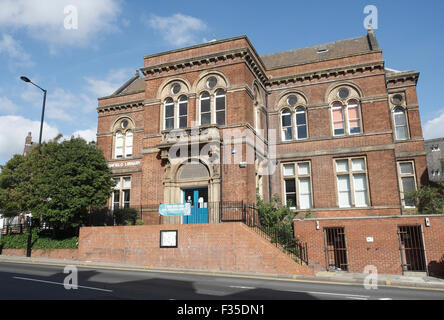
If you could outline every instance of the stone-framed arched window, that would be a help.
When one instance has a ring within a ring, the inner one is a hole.
[[[355,135],[363,133],[362,123],[361,104],[360,102],[361,98],[361,94],[356,88],[349,85],[341,85],[331,90],[328,96],[328,102],[330,106],[331,116],[332,132],[333,136],[344,136]]]
[[[197,104],[197,122],[201,125],[206,125],[215,124],[223,126],[227,124],[227,99],[226,95],[227,91],[228,83],[225,76],[219,72],[203,73],[200,78],[196,82],[194,87],[196,91],[198,99]]]
[[[286,94],[285,94],[280,98],[278,106],[280,110],[281,136],[281,141],[303,140],[308,139],[308,126],[307,103],[307,98],[300,93],[291,92]]]
[[[161,130],[165,130],[184,129],[188,127],[189,97],[189,83],[181,79],[176,79],[170,81],[163,86],[159,93],[162,102],[161,105]]]
[[[130,119],[125,117],[117,120],[114,125],[112,130],[113,134],[113,159],[119,159],[132,158],[134,155],[133,149],[134,135],[134,131],[135,127],[134,122]]]

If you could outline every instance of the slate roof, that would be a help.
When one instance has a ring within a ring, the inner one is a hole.
[[[305,48],[270,54],[261,56],[261,58],[267,69],[273,69],[292,65],[296,65],[337,58],[370,52],[374,50],[379,50],[374,33],[370,32],[365,36],[318,45]]]
[[[348,56],[367,53],[380,50],[374,31],[370,29],[367,35],[355,38],[328,43],[300,49],[296,49],[288,51],[264,55],[260,57],[264,65],[267,70],[288,66],[315,62],[325,60],[333,59]],[[145,78],[140,78],[138,70],[135,75],[124,84],[115,92],[110,97],[119,95],[137,93],[145,90]],[[210,45],[208,43],[204,45]]]

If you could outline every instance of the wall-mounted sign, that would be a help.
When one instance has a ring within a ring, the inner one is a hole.
[[[169,230],[167,231],[160,231],[160,248],[177,248],[178,246],[178,231],[176,230]]]
[[[159,210],[159,215],[162,216],[190,216],[191,214],[191,205],[190,203],[187,203],[183,204],[168,204],[160,205]]]
[[[111,168],[128,167],[137,166],[141,164],[141,161],[128,161],[126,162],[121,162],[108,164],[108,167]]]
[[[373,243],[374,241],[374,237],[367,237],[366,239],[368,243]]]

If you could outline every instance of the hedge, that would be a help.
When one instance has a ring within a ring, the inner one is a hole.
[[[32,242],[32,249],[48,250],[57,249],[78,249],[78,237],[74,237],[62,239],[53,239],[52,237],[44,235],[40,235],[33,231]],[[3,249],[27,249],[28,233],[24,233],[22,234],[1,235],[0,246],[1,247],[3,243]]]

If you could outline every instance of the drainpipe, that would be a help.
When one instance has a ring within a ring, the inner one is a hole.
[[[268,105],[269,91],[264,87],[265,92],[266,112],[266,122],[267,142],[267,162],[269,168],[270,166],[270,148],[269,143],[270,145],[269,134],[269,112]],[[268,202],[270,202],[272,197],[272,183],[271,174],[268,174],[268,187],[269,197]]]
[[[224,153],[223,138],[221,142],[220,140],[220,199],[219,218],[219,222],[221,222],[222,216],[222,206],[223,206],[222,202],[223,198],[222,199],[223,193],[222,189],[223,185],[223,163]]]

